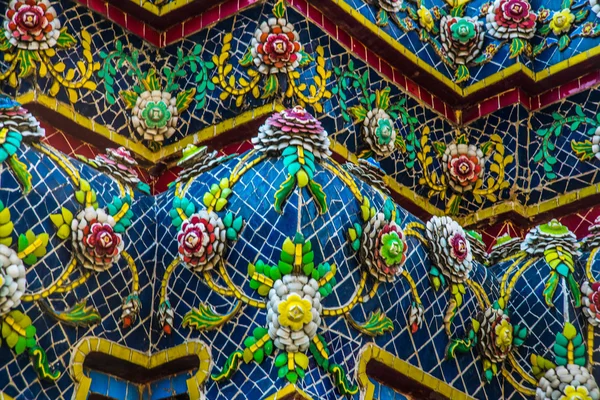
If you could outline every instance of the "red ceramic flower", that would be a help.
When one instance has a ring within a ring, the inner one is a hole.
[[[481,167],[479,166],[477,157],[469,157],[465,155],[458,155],[453,157],[452,157],[448,163],[448,168],[453,179],[461,186],[467,186],[471,183],[474,183],[478,178],[479,172],[481,171]]]
[[[462,136],[457,143],[452,143],[447,146],[442,157],[442,165],[450,186],[456,193],[463,193],[472,190],[476,181],[482,177],[485,160],[483,152],[477,146],[465,144]]]
[[[465,236],[459,233],[455,233],[450,239],[451,255],[454,258],[460,263],[466,259],[469,252],[469,248],[467,245],[467,240]]]
[[[194,214],[187,220],[183,222],[177,237],[179,254],[182,261],[190,268],[198,272],[212,269],[221,256],[224,245],[226,231],[222,222],[218,216],[212,212],[209,213],[203,210],[200,213]]]
[[[297,67],[302,57],[301,53],[302,47],[299,41],[299,35],[294,29],[292,25],[282,18],[279,19],[271,18],[267,22],[263,22],[256,31],[252,40],[252,45],[251,52],[254,64],[258,67],[260,72],[264,74],[291,71]]]
[[[535,28],[537,17],[535,13],[531,12],[531,6],[527,0],[496,0],[491,8],[488,10],[486,27],[490,35],[498,39],[507,39],[517,37],[524,39],[528,39],[532,38],[535,32]]]
[[[583,307],[582,309],[584,314],[587,318],[589,323],[594,326],[600,326],[600,282],[596,282],[592,283],[586,281],[581,287],[581,290],[584,296],[582,300],[583,300]]]
[[[57,19],[56,11],[50,5],[47,0],[14,0],[10,2],[6,15],[8,20],[5,24],[5,28],[9,37],[10,42],[17,47],[27,49],[46,49],[52,47],[56,44],[56,40],[60,34],[60,23]]]
[[[105,262],[118,254],[118,245],[121,241],[120,237],[116,235],[111,225],[107,223],[93,222],[89,228],[84,229],[84,236],[81,240],[86,247],[87,253],[97,258],[101,259]]]

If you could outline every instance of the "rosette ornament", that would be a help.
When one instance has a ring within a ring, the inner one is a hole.
[[[299,105],[292,109],[284,110],[269,117],[259,129],[258,136],[252,139],[255,149],[271,156],[283,156],[285,166],[288,172],[288,178],[281,185],[275,196],[275,208],[277,212],[282,213],[284,204],[296,186],[302,188],[306,187],[314,199],[321,213],[326,213],[327,205],[325,195],[320,184],[314,181],[315,162],[322,162],[331,155],[330,142],[325,131],[320,122]]]
[[[22,296],[25,291],[27,283],[25,277],[26,271],[22,260],[18,256],[16,252],[3,244],[0,244],[0,317],[5,315],[15,308],[20,305]]]
[[[443,53],[452,63],[457,69],[455,76],[456,82],[462,82],[469,78],[470,74],[466,66],[474,60],[481,52],[483,46],[484,36],[483,22],[479,21],[477,17],[457,17],[449,15],[445,15],[441,18],[440,25],[440,39]]]
[[[56,10],[51,6],[48,0],[11,0],[9,4],[6,13],[7,18],[4,23],[4,33],[11,44],[17,48],[29,50],[48,49],[55,46],[60,35],[61,24],[57,16]]]
[[[534,228],[526,235],[525,239],[521,245],[521,250],[534,257],[538,257],[543,256],[547,263],[551,267],[551,271],[543,293],[546,302],[548,306],[553,307],[553,299],[561,277],[565,278],[574,298],[575,306],[578,307],[581,305],[581,294],[578,283],[575,279],[574,274],[575,265],[574,258],[579,255],[579,244],[574,234],[565,226],[554,219],[547,223]]]
[[[531,6],[528,0],[495,0],[492,6],[488,8],[488,13],[486,17],[486,28],[489,34],[496,39],[505,40],[517,38],[528,40],[534,36],[536,25],[537,15],[531,11]]]
[[[177,237],[179,257],[186,267],[196,272],[203,272],[213,269],[222,258],[225,246],[226,238],[226,231],[224,223],[217,214],[211,211],[201,210],[183,222]]]
[[[513,325],[505,310],[501,306],[502,301],[496,302],[484,312],[479,314],[476,319],[472,319],[472,328],[466,339],[456,339],[452,340],[447,349],[447,356],[450,360],[455,357],[457,352],[464,353],[476,346],[481,357],[484,369],[484,373],[487,383],[491,382],[492,378],[496,375],[506,359],[515,349],[523,344],[527,334],[527,329],[518,325]]]
[[[139,95],[132,110],[131,121],[138,135],[139,139],[147,140],[159,143],[172,136],[176,130],[178,119],[177,97],[173,97],[170,93],[158,90],[144,92]]]
[[[252,57],[252,61],[260,73],[267,75],[282,72],[292,71],[299,66],[303,56],[302,45],[298,34],[291,23],[284,18],[280,18],[269,18],[267,21],[263,21],[255,32],[251,42],[251,46],[250,53]]]
[[[450,144],[446,148],[442,157],[442,165],[450,186],[454,191],[461,194],[472,190],[476,181],[483,177],[485,160],[482,150],[473,145],[471,145],[461,142],[459,138],[459,142]]]
[[[124,244],[121,235],[114,231],[115,223],[113,217],[109,215],[101,208],[95,209],[92,207],[87,207],[74,218],[71,223],[71,240],[73,250],[77,259],[84,268],[100,272],[108,270],[112,265],[120,259],[120,255],[124,248]]]
[[[583,305],[582,310],[588,321],[592,326],[596,327],[600,326],[600,282],[593,282],[585,281],[581,287],[582,295],[583,295],[582,299]]]
[[[438,289],[440,284],[445,284],[446,279],[453,283],[463,283],[468,279],[473,266],[471,248],[467,235],[461,226],[451,218],[446,216],[439,217],[434,216],[427,223],[426,230],[426,234],[429,244],[429,254],[432,260],[432,270],[430,273],[433,277],[434,286]]]
[[[267,307],[267,319],[269,336],[273,341],[275,347],[288,353],[305,352],[314,338],[321,323],[321,295],[318,291],[319,283],[314,279],[303,276],[286,275],[274,282],[273,287],[269,292]]]
[[[393,121],[387,112],[379,108],[374,108],[368,111],[364,119],[362,129],[362,134],[365,141],[369,148],[376,154],[381,157],[386,157],[394,153],[397,133],[394,127],[394,123]]]
[[[110,148],[106,148],[106,154],[97,155],[92,161],[95,166],[101,171],[105,172],[124,184],[136,186],[141,182],[136,171],[134,168],[138,165],[137,161],[132,157],[130,152],[124,147],[120,147],[116,149]]]
[[[407,254],[407,243],[401,228],[393,221],[387,221],[383,213],[377,213],[369,220],[362,231],[361,243],[359,254],[361,263],[366,266],[371,275],[380,281],[386,282],[392,282],[403,272]]]

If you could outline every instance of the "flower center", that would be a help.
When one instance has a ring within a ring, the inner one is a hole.
[[[304,316],[304,311],[301,306],[297,304],[292,304],[288,310],[288,318],[291,320],[295,322],[299,322],[303,320]]]
[[[39,16],[35,13],[31,11],[27,11],[22,14],[21,19],[22,24],[28,28],[35,28],[39,23]]]
[[[194,233],[190,233],[186,236],[185,240],[186,246],[189,248],[193,248],[197,245],[199,241],[199,236]]]
[[[523,8],[521,4],[515,4],[511,7],[511,11],[515,14],[521,14],[523,10]]]
[[[460,36],[467,36],[469,33],[469,28],[465,26],[461,26],[458,31]]]
[[[402,250],[401,246],[400,245],[397,241],[395,241],[390,244],[389,253],[394,256],[396,256],[400,254]]]
[[[461,162],[459,166],[459,171],[464,174],[468,174],[470,172],[471,168],[471,166],[466,162]]]
[[[161,120],[163,118],[164,114],[160,108],[156,107],[154,108],[152,108],[149,113],[149,117],[152,121],[157,122]]]
[[[557,26],[561,27],[565,25],[565,20],[564,16],[560,15],[558,16],[557,17],[555,23]]]
[[[111,234],[105,231],[100,234],[99,243],[101,247],[107,248],[111,246],[113,242]]]
[[[276,53],[281,54],[285,53],[287,49],[287,47],[286,43],[282,40],[278,40],[274,42],[274,44],[273,48]]]

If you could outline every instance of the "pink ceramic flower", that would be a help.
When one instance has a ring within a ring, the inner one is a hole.
[[[126,184],[136,184],[140,181],[137,172],[133,167],[138,165],[134,158],[132,157],[130,152],[124,147],[119,147],[118,149],[106,148],[106,155],[97,155],[95,159],[93,160],[100,170],[104,171]]]
[[[213,268],[216,262],[220,260],[224,245],[226,230],[221,220],[215,213],[202,210],[201,212],[194,214],[187,220],[183,222],[177,237],[179,254],[182,261],[190,268],[197,272],[202,272]]]
[[[461,186],[466,186],[476,181],[481,168],[478,163],[477,157],[469,157],[465,155],[459,155],[450,159],[448,166],[452,178]]]
[[[528,39],[532,38],[535,32],[535,28],[537,17],[535,13],[531,12],[531,6],[527,0],[496,0],[491,8],[489,8],[486,19],[486,27],[490,35],[498,39],[507,39],[517,37],[524,39]]]
[[[260,72],[264,74],[292,71],[299,65],[302,57],[301,52],[302,46],[299,40],[299,36],[292,25],[283,18],[269,18],[268,22],[263,22],[255,32],[252,42],[251,52],[254,64],[258,67]]]
[[[451,250],[450,254],[454,258],[460,263],[461,263],[466,259],[469,252],[469,248],[467,245],[467,240],[465,236],[460,233],[456,233],[449,239]]]
[[[473,145],[466,144],[464,140],[460,139],[457,143],[452,143],[447,146],[442,157],[443,169],[448,179],[448,183],[453,190],[458,193],[463,193],[473,189],[475,182],[483,176],[485,160],[482,150]]]
[[[56,41],[60,33],[60,23],[57,18],[56,11],[50,5],[48,0],[12,0],[9,5],[6,15],[5,29],[7,37],[13,45],[20,48],[33,50],[50,48],[56,45]]]
[[[600,282],[596,282],[592,283],[586,281],[582,286],[581,290],[584,296],[582,300],[583,300],[583,307],[582,309],[590,324],[594,326],[600,326]]]

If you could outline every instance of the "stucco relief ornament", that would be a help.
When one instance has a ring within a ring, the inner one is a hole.
[[[518,325],[513,325],[508,315],[506,310],[501,307],[505,304],[501,299],[472,320],[472,327],[465,339],[455,339],[450,342],[447,351],[447,358],[452,359],[456,356],[456,353],[463,353],[468,352],[471,348],[476,347],[481,356],[486,382],[489,383],[502,367],[502,365],[509,355],[522,345],[527,336],[527,329]]]
[[[535,400],[600,400],[600,390],[592,374],[586,367],[586,355],[585,342],[580,334],[572,324],[566,323],[562,332],[556,333],[556,341],[553,347],[555,363],[535,354],[531,354],[532,373],[538,380],[535,396]]]
[[[483,264],[488,264],[488,254],[486,250],[486,246],[481,235],[477,232],[473,230],[469,230],[467,233],[467,238],[470,244],[473,255],[473,259]]]
[[[582,295],[583,295],[582,299],[583,305],[582,310],[588,321],[592,326],[596,327],[600,326],[600,282],[593,282],[585,281],[581,287]]]
[[[485,159],[482,150],[475,146],[465,143],[466,139],[463,135],[458,141],[447,146],[442,157],[443,169],[448,178],[449,185],[455,192],[460,193],[471,191],[474,187],[475,182],[483,177],[484,171]]]
[[[368,111],[363,121],[362,132],[364,140],[370,149],[376,154],[381,157],[386,157],[390,155],[395,151],[396,145],[396,140],[397,132],[394,127],[394,122],[386,111],[379,108],[374,108]]]
[[[545,260],[550,267],[551,271],[543,293],[545,300],[548,306],[553,307],[553,298],[561,278],[565,279],[574,299],[574,303],[577,308],[581,305],[581,294],[579,286],[574,276],[575,264],[574,257],[580,256],[579,249],[580,246],[574,234],[565,226],[554,219],[549,222],[534,228],[528,232],[521,246],[521,250],[525,252],[532,257],[539,257],[543,256]]]
[[[329,148],[330,144],[327,133],[319,121],[302,107],[297,106],[292,109],[284,110],[269,117],[259,129],[258,136],[252,139],[255,149],[270,156],[282,156],[288,172],[288,178],[281,185],[275,196],[276,200],[274,206],[277,212],[282,213],[284,204],[297,185],[301,189],[306,188],[314,199],[321,213],[326,213],[327,205],[325,195],[320,184],[314,180],[315,162],[320,163],[327,159],[332,154]]]
[[[45,131],[35,117],[25,109],[17,102],[7,97],[0,97],[0,163],[6,162],[16,178],[23,188],[24,194],[28,194],[32,187],[32,177],[28,170],[27,165],[22,162],[18,159],[17,152],[21,147],[24,142],[34,142],[45,136]]]
[[[452,297],[449,302],[444,319],[446,331],[450,335],[450,327],[458,309],[462,304],[463,296],[466,292],[464,284],[468,279],[473,268],[473,257],[470,244],[466,233],[458,223],[449,217],[445,216],[440,217],[434,216],[427,223],[425,232],[428,244],[429,255],[432,261],[432,265],[429,273],[434,289],[437,290],[443,285],[449,284]]]
[[[72,221],[71,227],[72,243],[72,247],[76,257],[84,268],[99,272],[108,270],[113,264],[119,260],[124,246],[123,240],[120,234],[115,232],[114,229],[116,223],[113,217],[100,207],[96,209],[90,206],[83,210]]]
[[[196,272],[203,272],[213,269],[221,259],[225,248],[226,238],[226,229],[223,222],[217,214],[211,211],[201,210],[182,223],[180,230],[177,236],[178,248],[179,256],[185,266],[190,269]]]
[[[357,177],[372,187],[378,190],[383,194],[387,196],[390,196],[390,191],[384,180],[384,172],[377,161],[372,158],[364,159],[359,159],[357,164],[349,162],[344,165],[344,168],[349,172]]]
[[[4,22],[7,36],[11,44],[19,48],[32,50],[53,48],[55,46],[60,35],[61,22],[57,17],[56,11],[47,0],[13,0],[9,3],[6,15],[8,20]]]
[[[496,39],[504,41],[511,41],[510,48],[510,57],[513,58],[528,50],[528,45],[527,41],[534,37],[536,29],[537,15],[531,11],[531,6],[528,0],[495,0],[489,9],[486,18],[486,28],[490,36]]]
[[[484,35],[483,22],[479,21],[477,17],[460,17],[449,15],[443,15],[440,21],[440,39],[443,53],[456,68],[455,80],[458,84],[468,79],[470,75],[467,65],[473,62],[482,51]]]
[[[582,248],[585,250],[592,250],[596,248],[600,247],[600,215],[594,221],[594,223],[588,227],[589,234],[581,241]]]
[[[396,13],[404,11],[404,4],[403,0],[365,0],[366,3],[375,6],[379,9],[377,15],[377,26],[387,26],[390,18],[399,26],[403,26]]]
[[[142,93],[137,97],[135,105],[132,110],[131,121],[140,139],[146,140],[159,143],[169,138],[175,133],[179,116],[176,101],[178,99],[167,92],[157,90],[153,91],[146,91]]]
[[[197,147],[191,143],[184,148],[182,158],[177,163],[178,167],[183,168],[179,173],[176,182],[185,182],[205,172],[212,170],[212,169],[238,155],[236,154],[230,154],[226,156],[217,156],[218,152],[216,151],[209,152],[206,146]]]
[[[136,188],[146,194],[150,194],[150,188],[145,182],[141,181],[135,168],[138,166],[137,161],[132,157],[131,152],[124,147],[117,148],[106,148],[106,154],[99,154],[93,159],[89,159],[83,156],[76,156],[82,161],[107,174],[115,179],[122,184],[132,188]],[[127,217],[131,218],[133,216],[130,212]]]
[[[522,239],[518,237],[511,237],[508,233],[498,238],[492,248],[492,250],[489,254],[490,265],[493,265],[509,257],[518,253],[521,249],[521,245]]]

